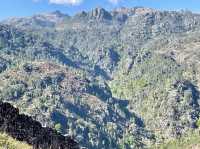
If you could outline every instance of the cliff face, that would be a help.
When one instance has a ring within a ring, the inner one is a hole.
[[[34,149],[77,149],[79,148],[77,142],[75,141],[70,137],[66,137],[61,135],[62,134],[57,133],[57,131],[50,128],[46,128],[42,127],[40,123],[34,120],[30,117],[23,114],[19,114],[19,110],[8,103],[2,103],[1,101],[0,106],[0,131],[7,134],[20,141],[24,141],[33,146]]]

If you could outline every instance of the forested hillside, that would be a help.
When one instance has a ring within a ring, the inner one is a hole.
[[[133,8],[121,8],[110,11],[98,7],[89,12],[81,12],[73,16],[66,15],[58,11],[49,13],[44,13],[22,18],[13,18],[5,20],[0,23],[0,99],[11,103],[19,108],[21,112],[32,116],[45,126],[49,126],[64,134],[73,135],[83,147],[91,149],[118,149],[147,148],[165,146],[184,138],[191,134],[197,134],[200,124],[200,102],[199,98],[200,76],[200,15],[187,11],[161,11],[148,8],[137,7]],[[195,139],[199,135],[194,135]]]

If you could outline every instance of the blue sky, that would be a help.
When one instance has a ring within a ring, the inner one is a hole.
[[[5,18],[11,17],[18,16],[16,17],[24,16],[28,16],[39,13],[44,12],[49,12],[57,10],[59,10],[64,13],[71,15],[75,14],[76,12],[80,12],[81,10],[85,10],[87,11],[92,9],[93,8],[98,7],[102,7],[108,9],[108,10],[119,7],[129,7],[140,6],[169,10],[174,10],[187,9],[196,12],[200,12],[200,0],[0,0],[0,20],[7,19]]]

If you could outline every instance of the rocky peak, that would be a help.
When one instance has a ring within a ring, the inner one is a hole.
[[[105,9],[98,7],[100,8],[96,8],[91,11],[89,15],[91,16],[89,17],[96,18],[98,20],[105,20],[103,19],[107,20],[111,20],[112,18],[111,14],[107,11]]]
[[[132,9],[129,8],[121,7],[122,8],[118,8],[113,10],[113,14],[125,14],[129,16],[134,14],[133,13]]]
[[[80,21],[82,19],[84,19],[88,17],[88,13],[84,11],[82,11],[78,13],[72,18],[79,20]]]
[[[122,7],[120,8],[114,9],[111,13],[114,18],[121,22],[123,22],[127,20],[128,18],[128,17],[136,15],[142,15],[151,14],[158,11],[150,8],[139,7],[129,8]]]
[[[122,7],[120,8],[115,9],[114,8],[113,13],[124,14],[128,15],[126,16],[137,15],[143,15],[148,13],[157,12],[157,10],[150,8],[139,7],[129,8]]]
[[[145,15],[145,14],[157,12],[157,10],[150,8],[139,7],[135,7],[134,9],[133,7],[134,14],[137,15]]]

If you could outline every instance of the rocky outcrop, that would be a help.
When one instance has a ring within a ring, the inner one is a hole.
[[[23,114],[19,114],[19,110],[8,103],[4,103],[0,102],[0,131],[7,134],[20,141],[24,141],[33,146],[34,149],[77,149],[79,148],[77,142],[72,138],[63,136],[57,132],[57,131],[50,128],[46,128],[42,127],[40,123],[34,120],[30,117]]]
[[[5,70],[6,70],[8,63],[6,60],[0,57],[0,73],[4,71]]]
[[[89,15],[91,16],[89,17],[96,18],[98,20],[105,20],[103,19],[107,20],[111,20],[112,18],[111,14],[109,12],[102,8],[97,8],[93,10],[92,10]]]

